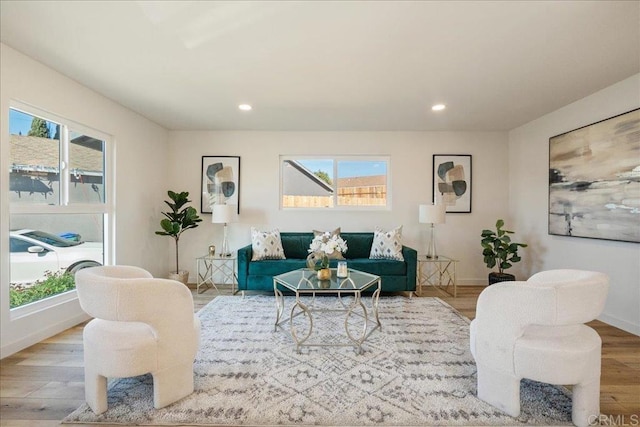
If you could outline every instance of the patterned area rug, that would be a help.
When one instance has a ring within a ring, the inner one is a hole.
[[[152,400],[152,381],[150,375],[110,381],[108,411],[98,417],[84,404],[64,419],[62,423],[102,423],[148,425],[339,425],[364,426],[368,425],[411,426],[440,425],[570,425],[571,401],[565,389],[529,381],[522,382],[522,415],[518,418],[512,418],[476,398],[475,364],[469,350],[469,321],[438,298],[419,298],[389,297],[380,299],[380,318],[383,329],[374,331],[363,346],[364,354],[357,354],[353,347],[305,347],[299,355],[295,350],[288,323],[274,331],[275,297],[261,295],[244,297],[218,296],[198,313],[202,321],[202,345],[195,364],[196,389],[193,394],[163,409],[154,410]],[[312,339],[333,343],[346,339],[344,313],[327,313],[314,319]],[[332,296],[315,299],[316,306],[337,309],[339,301]],[[310,324],[303,315],[294,319],[300,333]],[[353,334],[363,327],[353,315]],[[289,313],[294,298],[287,296],[285,315]]]

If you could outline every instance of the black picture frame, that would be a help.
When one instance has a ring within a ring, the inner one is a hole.
[[[563,236],[640,243],[640,217],[637,202],[640,198],[640,168],[637,155],[640,151],[640,108],[638,108],[549,138],[548,230],[548,234]]]
[[[446,213],[472,213],[472,156],[465,154],[434,154],[432,164],[432,201],[436,203],[446,203]]]
[[[202,156],[201,173],[201,204],[200,211],[204,214],[212,214],[211,205],[217,203],[237,205],[237,213],[240,213],[240,156]]]

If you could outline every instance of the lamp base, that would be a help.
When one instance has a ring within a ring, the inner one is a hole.
[[[220,255],[222,257],[227,257],[231,256],[231,254],[229,250],[228,237],[227,227],[227,223],[225,223],[224,226],[224,230],[223,241],[221,250]]]
[[[429,259],[438,259],[436,248],[435,232],[435,228],[433,222],[432,224],[431,222],[429,231],[430,231],[429,241],[426,258]]]

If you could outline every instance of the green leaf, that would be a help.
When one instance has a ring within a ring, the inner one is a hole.
[[[162,219],[160,223],[161,226],[165,232],[170,233],[173,231],[173,226],[174,222],[173,222],[168,219]]]
[[[504,221],[502,219],[498,219],[496,223],[496,228],[498,229],[504,226]]]

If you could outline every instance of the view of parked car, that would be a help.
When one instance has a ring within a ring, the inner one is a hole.
[[[28,284],[44,278],[47,271],[53,272],[62,271],[73,273],[83,268],[102,265],[103,261],[103,244],[99,242],[86,242],[63,238],[43,231],[23,229],[10,231],[10,284]]]

